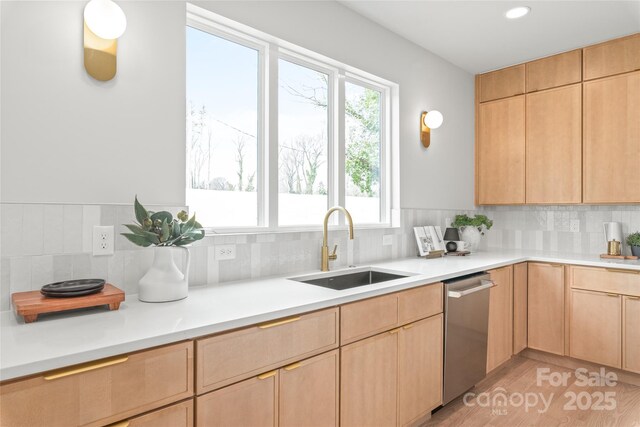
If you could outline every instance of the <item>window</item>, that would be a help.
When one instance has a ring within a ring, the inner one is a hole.
[[[255,49],[197,29],[187,27],[187,116],[186,120],[187,144],[187,179],[186,200],[192,211],[197,212],[200,223],[218,227],[249,226],[258,226],[258,199],[256,190],[260,179],[258,175],[258,128],[259,100],[258,88],[259,66],[259,52]]]
[[[346,196],[345,206],[353,216],[365,223],[378,223],[381,219],[380,193],[381,189],[381,126],[382,122],[381,111],[381,104],[383,97],[381,92],[355,83],[347,82],[345,86],[345,174]]]
[[[391,116],[391,110],[397,111],[397,85],[223,18],[188,3],[187,42],[187,204],[205,227],[213,229],[238,229],[319,228],[327,208],[342,204],[350,211],[356,225],[389,225],[391,221],[391,188],[397,169],[391,167]]]
[[[319,223],[327,209],[328,161],[328,96],[329,76],[325,74],[280,58],[278,64],[279,86],[278,104],[279,170],[279,225],[306,225]]]

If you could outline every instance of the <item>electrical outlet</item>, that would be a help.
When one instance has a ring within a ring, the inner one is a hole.
[[[384,235],[382,240],[382,244],[383,246],[392,245],[393,241],[393,236],[391,235]]]
[[[570,232],[579,232],[580,230],[580,220],[578,219],[571,219],[570,222]]]
[[[236,249],[235,245],[215,245],[215,260],[230,260],[236,258]]]
[[[113,255],[114,251],[114,226],[93,226],[93,256],[109,255]]]

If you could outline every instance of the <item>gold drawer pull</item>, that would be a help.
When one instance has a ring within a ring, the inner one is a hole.
[[[130,423],[128,420],[126,420],[121,422],[109,425],[108,427],[128,427]]]
[[[297,321],[301,319],[301,316],[296,316],[298,317],[293,317],[269,323],[263,324],[258,326],[258,328],[263,329],[265,329],[285,324],[290,323]]]
[[[606,293],[607,296],[612,297],[616,297],[616,298],[620,296],[621,295],[610,293]]]
[[[401,328],[397,328],[389,331],[389,334],[394,334],[400,331],[403,328],[399,327]]]
[[[640,297],[636,296],[626,296],[627,299],[632,300],[640,300]]]
[[[77,374],[90,371],[101,368],[115,365],[123,363],[128,360],[128,356],[121,357],[112,359],[99,362],[82,365],[78,367],[65,370],[61,371],[58,371],[44,377],[44,380],[52,380]]]
[[[552,267],[562,267],[565,265],[563,264],[554,263],[550,262],[535,261],[531,263],[544,265]]]
[[[263,380],[274,376],[277,374],[277,370],[273,370],[262,374],[258,376],[258,379]]]
[[[621,269],[609,268],[605,268],[606,271],[614,273],[633,274],[640,274],[640,270],[633,270]]]
[[[402,329],[407,330],[413,327],[414,326],[413,322],[412,324],[409,324],[402,327],[404,328]]]
[[[294,370],[298,368],[303,365],[299,362],[297,362],[290,365],[284,367],[285,372],[286,371],[289,371]]]

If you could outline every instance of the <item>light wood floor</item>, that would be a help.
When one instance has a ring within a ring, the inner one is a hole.
[[[539,414],[538,409],[542,410],[544,405],[540,399],[537,406],[526,411],[524,406],[516,407],[512,405],[500,406],[479,406],[478,401],[471,399],[475,406],[466,406],[461,397],[453,401],[433,414],[425,426],[526,426],[611,426],[640,427],[640,387],[618,382],[616,386],[586,386],[580,387],[575,384],[576,378],[573,370],[539,361],[517,356],[504,366],[492,373],[472,390],[477,395],[488,392],[491,397],[501,394],[513,397],[512,393],[542,393],[548,401],[554,393],[547,411]],[[565,405],[570,399],[564,395],[568,392],[586,392],[590,394],[597,392],[613,392],[617,408],[613,410],[565,410]],[[567,386],[554,387],[546,383],[537,387],[537,368],[549,368],[551,372],[564,372],[571,373]],[[514,402],[518,404],[518,399],[514,397]]]

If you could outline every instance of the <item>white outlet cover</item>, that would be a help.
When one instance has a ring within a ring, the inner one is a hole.
[[[580,230],[580,220],[578,219],[571,219],[570,222],[570,232],[579,232]]]
[[[236,258],[236,245],[215,245],[215,260],[230,260]]]
[[[382,241],[383,246],[392,245],[393,241],[393,236],[391,235],[384,235]]]
[[[114,253],[114,226],[93,226],[93,238],[92,242],[93,254],[94,256],[113,255]]]

